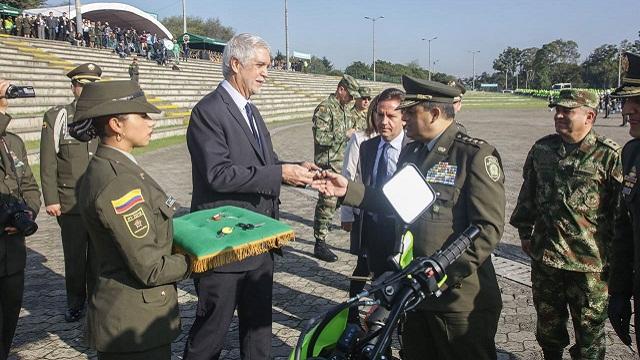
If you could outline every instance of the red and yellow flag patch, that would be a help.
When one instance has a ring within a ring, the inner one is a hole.
[[[126,194],[118,199],[110,201],[111,202],[116,214],[122,214],[128,211],[138,204],[144,203],[144,199],[141,193],[141,189],[138,188],[131,191]]]

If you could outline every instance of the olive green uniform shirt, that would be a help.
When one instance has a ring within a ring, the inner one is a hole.
[[[167,196],[160,186],[140,167],[118,150],[100,145],[88,168],[86,174],[79,186],[79,207],[88,230],[98,264],[98,277],[94,293],[89,302],[88,317],[88,328],[90,344],[100,352],[126,352],[143,351],[171,343],[180,332],[180,320],[175,282],[189,276],[188,258],[181,254],[172,254],[173,235],[172,218],[178,205],[173,197]]]
[[[42,189],[45,205],[60,204],[62,214],[77,214],[75,189],[77,181],[84,173],[97,148],[98,140],[94,140],[87,142],[80,142],[69,135],[66,125],[74,121],[76,101],[64,106],[56,106],[45,113],[42,126],[40,146],[40,173]]]
[[[414,257],[430,256],[453,240],[471,225],[479,226],[480,234],[467,251],[455,262],[446,269],[448,289],[440,298],[429,298],[421,305],[423,309],[432,311],[467,312],[477,309],[498,309],[503,305],[493,265],[490,258],[492,252],[502,237],[504,226],[505,205],[504,176],[499,155],[495,148],[481,140],[468,137],[452,123],[435,142],[430,152],[426,144],[415,141],[403,147],[397,166],[398,171],[406,164],[411,163],[417,166],[436,193],[436,202],[409,227],[414,236]],[[392,211],[380,190],[350,181],[343,204],[375,211],[383,210]],[[400,225],[399,219],[395,222]]]

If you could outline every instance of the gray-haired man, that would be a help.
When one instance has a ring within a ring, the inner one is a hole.
[[[223,54],[223,73],[225,80],[212,92],[204,97],[193,109],[187,132],[187,143],[192,161],[193,192],[191,206],[192,211],[231,205],[248,209],[277,219],[280,190],[282,183],[297,185],[309,184],[317,167],[309,163],[283,164],[274,152],[268,130],[257,108],[250,101],[250,97],[260,91],[268,75],[267,69],[271,62],[270,50],[266,42],[255,35],[239,34],[228,41]],[[235,310],[238,310],[241,357],[245,359],[270,359],[271,341],[271,304],[273,273],[273,253],[265,253],[216,268],[193,280],[199,300],[195,320],[185,347],[184,359],[218,359]]]

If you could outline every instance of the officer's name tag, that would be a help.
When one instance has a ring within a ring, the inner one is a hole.
[[[426,181],[430,183],[438,183],[452,186],[454,185],[457,172],[457,165],[451,165],[447,162],[439,162],[430,169],[428,171],[426,177]]]

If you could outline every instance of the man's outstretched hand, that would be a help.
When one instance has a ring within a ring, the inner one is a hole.
[[[339,174],[330,171],[324,170],[316,178],[311,184],[312,187],[317,190],[321,193],[327,196],[338,197],[343,197],[346,193],[348,184],[348,180],[343,176]]]

